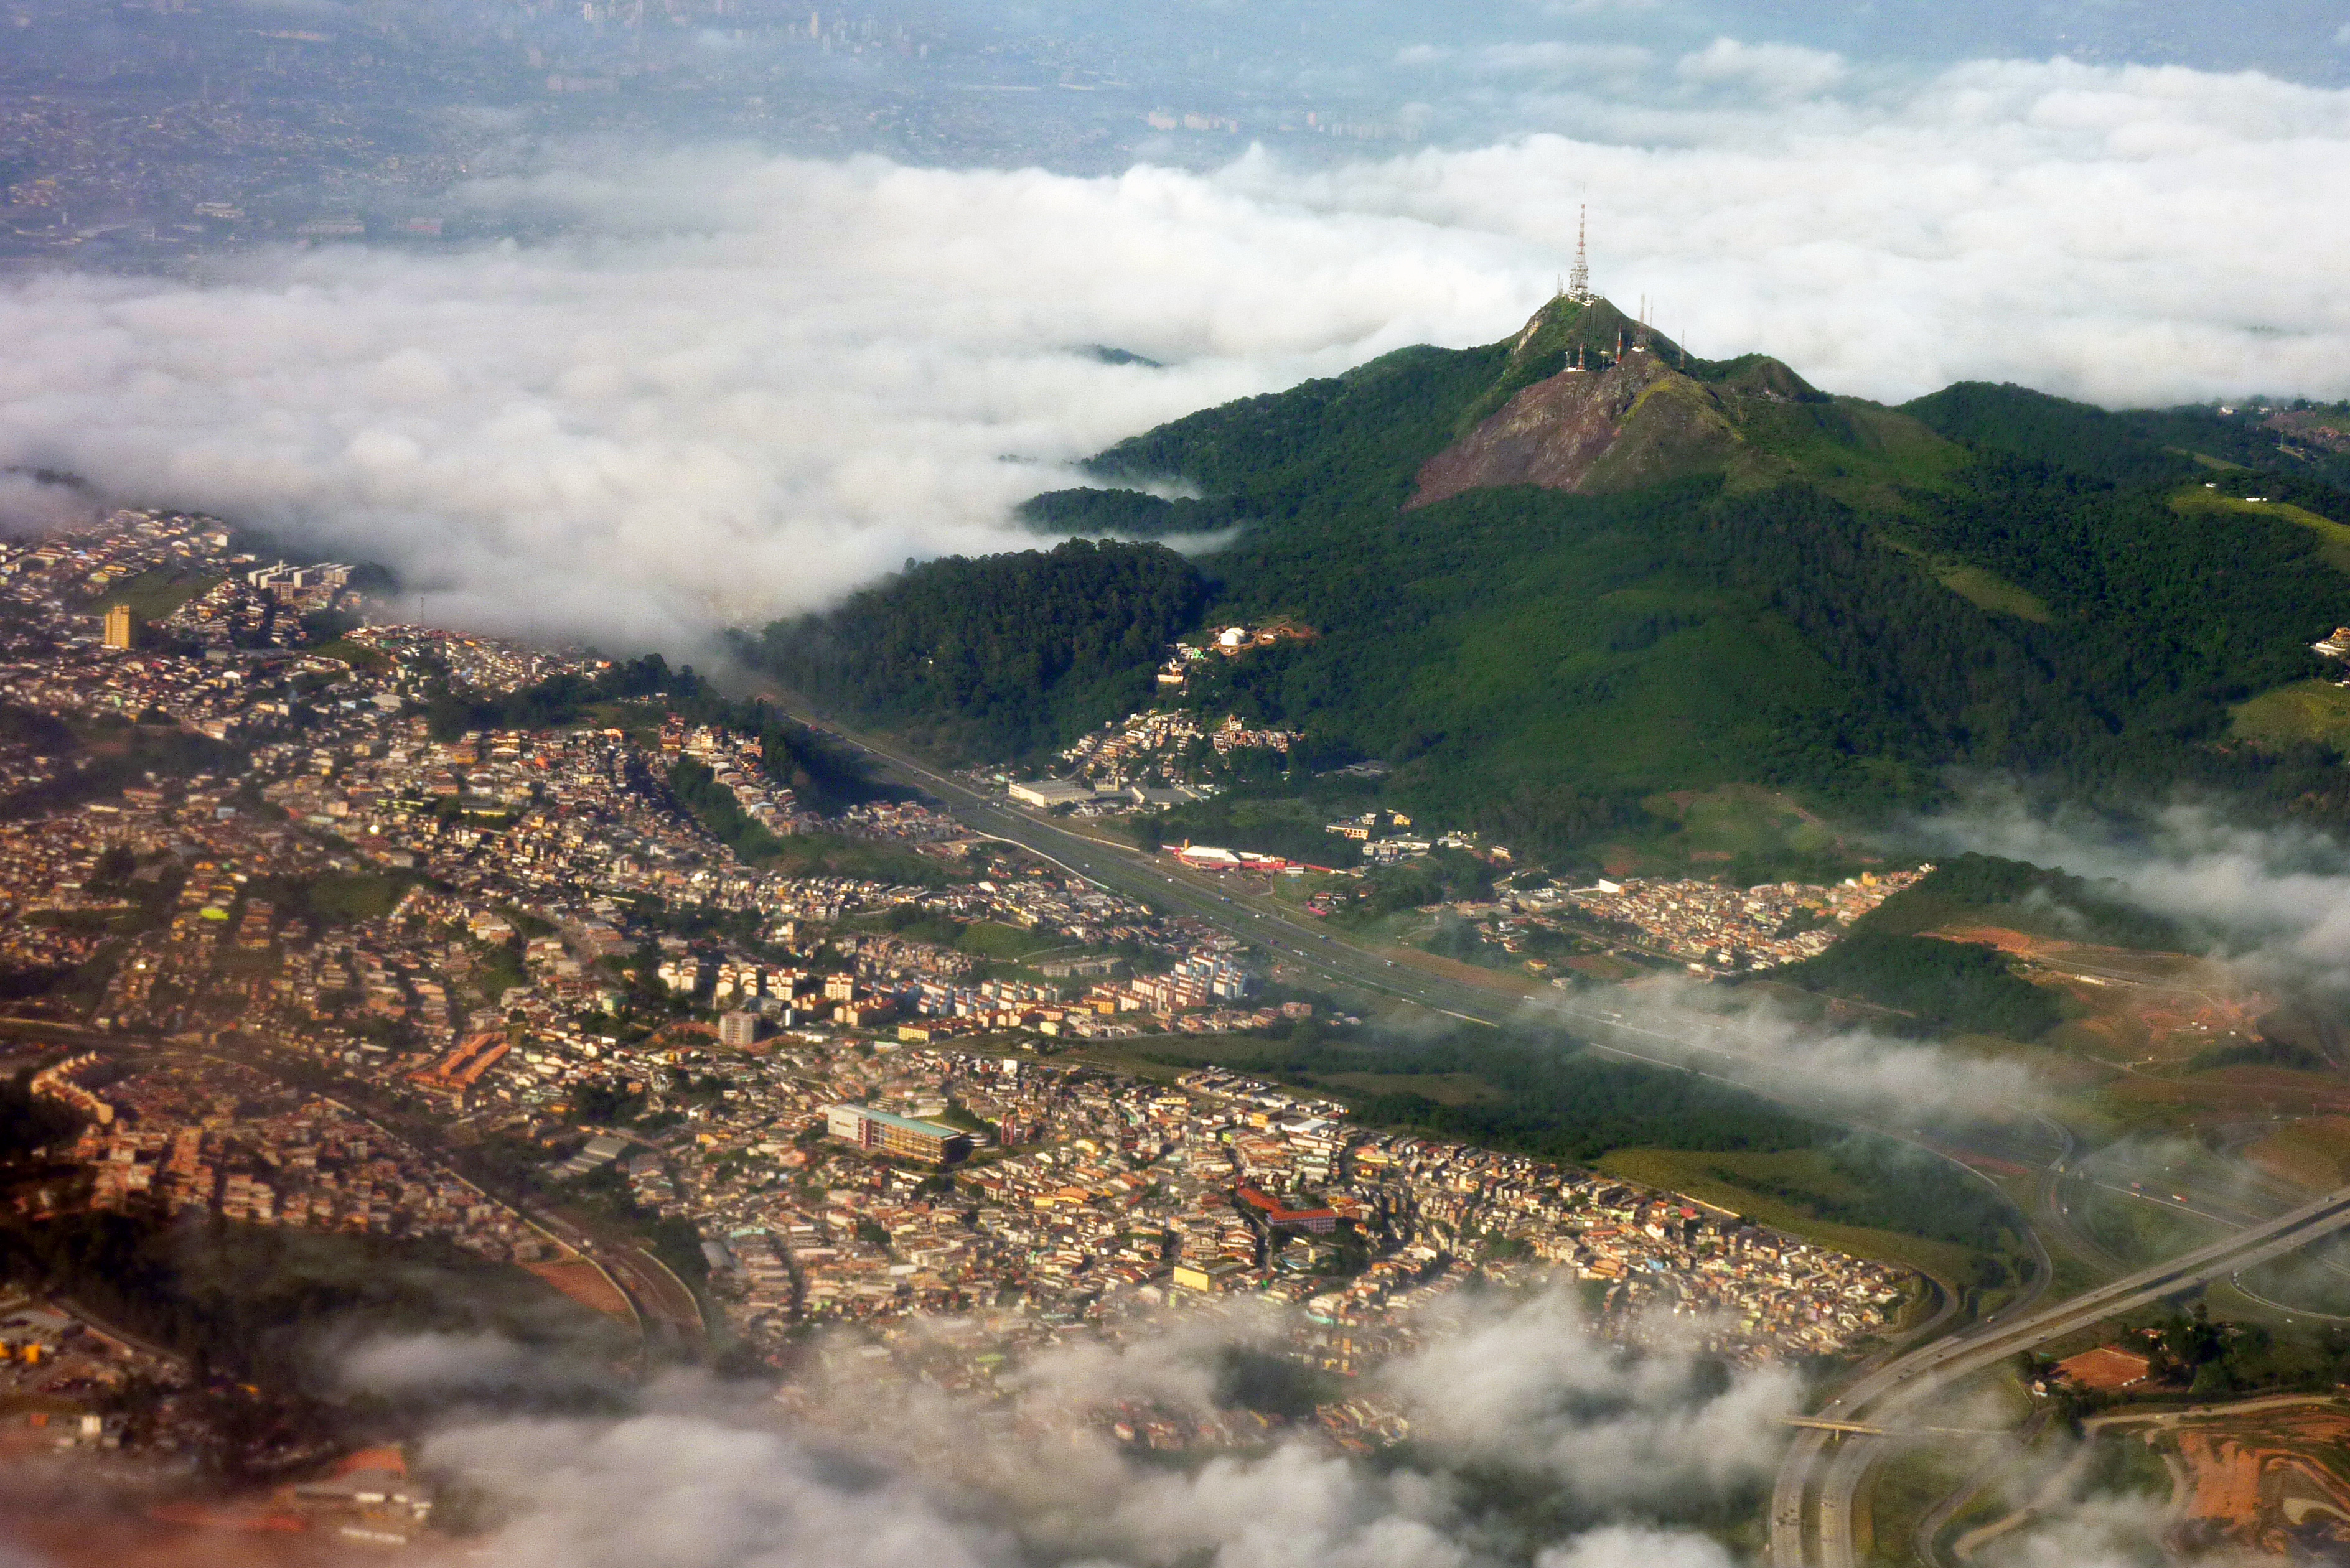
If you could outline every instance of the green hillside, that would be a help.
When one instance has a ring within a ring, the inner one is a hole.
[[[1291,616],[1322,635],[1244,655],[1218,681],[1218,701],[1307,733],[1300,763],[1389,762],[1388,795],[1467,823],[1505,800],[1555,799],[1574,821],[1610,820],[1591,803],[1744,781],[1862,811],[1930,796],[1949,764],[2003,768],[2077,786],[2189,781],[2350,811],[2336,754],[2315,742],[2234,745],[2230,709],[2321,672],[2308,642],[2350,617],[2350,582],[2332,564],[2350,500],[2262,429],[2206,410],[2117,415],[2016,388],[1964,383],[1897,410],[1820,393],[1774,360],[1691,361],[1661,338],[1642,348],[1612,306],[1555,301],[1513,340],[1471,350],[1406,349],[1337,377],[1193,414],[1114,446],[1089,464],[1106,489],[1044,496],[1029,509],[1039,524],[1131,533],[1235,530],[1192,570],[1154,546],[1148,591],[1099,591],[1109,554],[1061,550],[920,566],[831,615],[769,627],[752,655],[825,701],[920,732],[954,753],[1003,759],[1045,752],[1150,692],[1149,671],[1179,626]],[[1200,500],[1161,502],[1142,488],[1183,487]]]
[[[744,655],[810,697],[901,728],[946,754],[987,758],[1015,756],[1057,745],[1074,733],[1129,711],[1151,694],[1150,674],[1168,641],[1198,618],[1204,584],[1189,563],[1163,546],[1077,541],[1043,551],[932,561],[858,593],[832,613],[773,623]]]

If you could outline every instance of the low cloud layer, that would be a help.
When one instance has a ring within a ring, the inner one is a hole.
[[[1378,1381],[1406,1400],[1424,1438],[1482,1462],[1533,1471],[1587,1506],[1668,1507],[1677,1500],[1716,1498],[1768,1475],[1784,1441],[1783,1417],[1801,1407],[1801,1380],[1783,1366],[1751,1369],[1711,1395],[1700,1393],[1694,1362],[1669,1352],[1635,1358],[1616,1353],[1589,1335],[1571,1298],[1561,1293],[1507,1308],[1473,1312],[1418,1355],[1387,1369]]]
[[[323,1346],[318,1356],[327,1386],[338,1392],[430,1407],[446,1407],[463,1403],[509,1404],[518,1401],[611,1399],[621,1386],[614,1371],[576,1353],[557,1354],[525,1346],[494,1332],[424,1334]]]
[[[1811,1114],[1907,1127],[1924,1122],[2007,1121],[2030,1115],[2046,1101],[2045,1085],[2019,1064],[1885,1035],[1863,1027],[1835,1027],[1794,1016],[1767,998],[1666,978],[1593,991],[1570,1002],[1537,1002],[1531,1016],[1559,1018],[1580,1036],[1639,1059],[1686,1067],[1752,1088]]]
[[[416,611],[468,624],[691,649],[713,626],[821,604],[909,557],[1020,543],[1008,509],[1097,447],[1191,409],[1342,369],[1408,342],[1488,342],[1515,328],[1567,264],[1579,201],[1594,208],[1596,282],[1623,303],[1656,298],[1661,325],[1709,355],[1767,348],[1828,388],[1898,400],[1960,378],[2011,379],[2116,404],[2271,392],[2350,394],[2350,308],[2333,282],[2350,226],[2337,187],[2350,159],[2350,96],[2243,74],[1983,61],[1908,84],[1860,79],[1834,54],[1726,38],[1668,61],[1534,44],[1426,57],[1432,94],[1499,78],[1575,132],[1306,172],[1253,154],[1210,176],[1147,168],[1107,179],[780,160],[727,149],[659,156],[597,148],[457,192],[452,206],[538,213],[594,238],[428,255],[342,248],[259,254],[197,282],[52,275],[0,287],[0,462],[80,472],[122,498],[213,509],[395,565],[421,591]],[[1104,364],[1093,345],[1129,349],[1170,368]]]
[[[2033,810],[2004,793],[1986,793],[1953,813],[1921,825],[1922,834],[1937,843],[2058,868],[2101,883],[2100,894],[2177,921],[2192,940],[2212,943],[2255,981],[2312,988],[2336,997],[2350,996],[2350,846],[2312,828],[2249,826],[2205,806],[2180,804],[2128,822]]]
[[[818,1342],[803,1379],[780,1409],[750,1388],[674,1380],[649,1390],[639,1411],[619,1418],[463,1421],[427,1444],[427,1464],[486,1484],[509,1519],[479,1550],[516,1568],[1004,1568],[1048,1563],[1113,1568],[1181,1562],[1209,1568],[1740,1568],[1747,1561],[1697,1526],[1763,1506],[1802,1390],[1787,1368],[1721,1369],[1675,1346],[1697,1327],[1681,1319],[1652,1325],[1650,1350],[1632,1355],[1593,1336],[1571,1292],[1464,1301],[1425,1344],[1365,1380],[1362,1397],[1396,1402],[1412,1421],[1412,1443],[1375,1460],[1347,1456],[1304,1430],[1184,1467],[1128,1454],[1080,1412],[1144,1399],[1170,1416],[1203,1411],[1219,1345],[1263,1345],[1283,1326],[1271,1311],[1145,1324],[1120,1346],[1074,1344],[1036,1353],[1005,1404],[911,1383],[844,1336]],[[2101,1565],[2135,1560],[2113,1504],[2050,1490],[2042,1521],[2003,1541],[1997,1561]],[[1996,1425],[2005,1411],[1944,1413]]]
[[[1400,1399],[1414,1419],[1417,1445],[1408,1463],[1366,1464],[1301,1436],[1181,1469],[1128,1459],[1097,1427],[1069,1422],[1069,1408],[1141,1397],[1175,1411],[1201,1408],[1219,1343],[1254,1343],[1277,1325],[1254,1318],[1180,1321],[1164,1335],[1136,1334],[1127,1347],[1074,1346],[1040,1353],[1023,1371],[1015,1411],[910,1385],[847,1349],[818,1369],[807,1423],[687,1385],[657,1391],[641,1415],[608,1421],[503,1421],[453,1428],[432,1445],[433,1462],[482,1475],[522,1507],[489,1548],[503,1563],[706,1568],[842,1562],[871,1568],[982,1568],[1041,1562],[1138,1564],[1183,1560],[1226,1568],[1466,1568],[1534,1556],[1562,1568],[1728,1560],[1704,1536],[1656,1523],[1760,1488],[1775,1464],[1799,1391],[1794,1376],[1779,1368],[1707,1377],[1691,1356],[1666,1348],[1635,1358],[1592,1337],[1568,1294],[1472,1309],[1373,1382],[1368,1393]],[[1535,1541],[1472,1496],[1462,1465],[1564,1500],[1547,1513],[1585,1521]]]

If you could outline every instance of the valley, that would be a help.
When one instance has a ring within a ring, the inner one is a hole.
[[[1916,1400],[1891,1367],[1987,1366],[2014,1345],[2067,1354],[2208,1312],[2225,1353],[2103,1401],[2160,1410],[2185,1387],[2314,1388],[2334,1376],[2350,1272],[2329,1241],[2349,1156],[2350,1055],[2325,978],[2268,962],[2224,916],[2050,866],[1927,847],[1916,830],[1987,774],[2020,782],[2022,810],[2097,809],[2123,821],[2190,796],[2252,831],[2339,833],[2350,827],[2342,662],[2323,640],[2350,606],[2350,473],[2258,409],[2109,413],[2012,387],[1962,385],[1894,409],[1833,397],[1764,358],[1700,362],[1605,303],[1561,297],[1507,342],[1471,351],[1404,350],[1336,379],[1193,415],[1103,452],[1089,467],[1101,489],[1039,496],[1030,514],[1099,540],[1024,556],[1024,590],[984,610],[941,589],[978,566],[913,566],[828,618],[775,624],[739,649],[900,776],[996,832],[1249,939],[1276,967],[1356,995],[1389,1030],[1377,1049],[1191,1045],[1104,1056],[1120,1067],[1212,1060],[1345,1099],[1362,1114],[1508,1147],[1545,1113],[1477,1037],[1572,1040],[1587,1055],[1690,1071],[1943,1162],[2014,1220],[1940,1233],[1831,1148],[1604,1140],[1581,1158],[1937,1280],[1936,1348],[1828,1376],[1825,1413]],[[1927,1481],[1895,1444],[1802,1435],[1783,1480],[1773,1562],[1837,1563],[1943,1550],[1974,1494],[1964,1466]],[[1558,923],[1563,889],[1649,877],[1670,907],[1892,874],[1930,859],[1929,873],[1770,973],[1735,951],[1688,953],[1625,920],[1617,894]],[[1775,1064],[1780,1032],[2022,1075],[2031,1090],[2003,1116],[1856,1106]],[[1076,821],[1001,799],[1002,784],[1114,753],[1119,737],[1218,730],[1266,749],[1138,751]],[[1113,595],[1059,596],[1107,555],[1180,586],[1172,622],[1136,619]],[[982,723],[941,680],[951,652],[968,683],[1022,668],[1018,720]],[[1686,967],[1710,970],[1718,995],[1657,1012],[1635,1009]],[[1149,540],[1207,518],[1230,535],[1186,558]],[[1415,1013],[1469,1025],[1461,1048],[1415,1044]],[[2032,1434],[2050,1418],[2046,1397],[2018,1391],[2008,1417]],[[1870,1488],[1905,1524],[1898,1542],[1866,1533]],[[1307,629],[1274,643],[1235,635],[1266,623]],[[1254,870],[1200,870],[1229,848]],[[940,655],[918,670],[887,648]]]

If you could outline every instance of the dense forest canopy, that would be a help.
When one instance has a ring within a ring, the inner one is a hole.
[[[774,623],[744,651],[758,664],[812,698],[864,717],[898,725],[949,753],[993,760],[1032,753],[1133,710],[1152,692],[1151,672],[1172,638],[1196,622],[1205,599],[1205,582],[1187,560],[1164,546],[1077,540],[1045,550],[929,562],[855,595],[833,611]]]
[[[1241,506],[1228,499],[1169,498],[1147,492],[1112,487],[1068,489],[1042,493],[1021,504],[1019,517],[1042,534],[1144,537],[1212,534],[1248,520]]]
[[[1820,955],[1776,971],[1775,979],[1809,989],[1861,998],[1895,1011],[1894,1033],[1969,1033],[1998,1034],[2022,1041],[2033,1040],[2061,1022],[2062,1009],[2054,992],[2022,979],[1996,948],[1863,928],[1857,929]]]
[[[525,1346],[609,1356],[626,1352],[625,1336],[607,1322],[513,1266],[491,1263],[442,1241],[348,1236],[231,1222],[218,1218],[90,1210],[39,1220],[0,1215],[0,1281],[68,1293],[102,1316],[188,1355],[200,1370],[293,1388],[321,1384],[326,1351],[374,1335],[433,1332],[494,1333]]]
[[[32,1071],[28,1068],[0,1083],[0,1168],[25,1159],[38,1149],[67,1137],[80,1127],[80,1116],[56,1101],[35,1096],[30,1088]]]
[[[2014,387],[1963,383],[1897,410],[1818,395],[1747,398],[1733,407],[1742,454],[1602,495],[1522,485],[1480,488],[1406,511],[1419,469],[1557,357],[1545,316],[1525,340],[1544,351],[1405,349],[1336,378],[1199,412],[1116,445],[1089,464],[1106,488],[1041,495],[1026,510],[1036,524],[1136,535],[1205,522],[1238,527],[1232,541],[1192,565],[1151,545],[1093,544],[916,566],[829,613],[775,624],[749,648],[754,659],[809,696],[969,759],[1037,759],[1153,696],[1149,676],[1170,638],[1206,624],[1292,617],[1320,635],[1249,654],[1216,673],[1216,701],[1307,737],[1284,788],[1315,769],[1367,756],[1394,764],[1388,797],[1555,851],[1618,823],[1650,791],[1759,782],[1858,815],[1932,799],[1952,764],[2012,771],[2092,794],[2196,784],[2350,820],[2338,756],[2324,744],[2234,744],[2230,707],[2326,669],[2308,644],[2350,616],[2350,588],[2324,525],[2350,519],[2333,466],[2259,423],[2206,410],[2115,414]],[[1141,488],[1172,483],[1201,498],[1170,502]],[[2256,493],[2300,510],[2226,504]]]

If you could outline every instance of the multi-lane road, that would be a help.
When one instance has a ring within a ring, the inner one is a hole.
[[[1569,1027],[1586,1047],[1613,1057],[1703,1075],[1777,1099],[1810,1115],[1906,1139],[1911,1129],[1872,1116],[1825,1092],[1834,1086],[1776,1081],[1758,1065],[1738,1023],[1690,1011],[1673,1016],[1669,1028],[1549,986],[1535,986],[1501,972],[1474,971],[1402,949],[1370,950],[1217,875],[1192,872],[1173,859],[1080,834],[931,768],[885,739],[809,716],[804,702],[770,688],[765,694],[808,726],[859,753],[881,780],[926,794],[978,833],[1017,844],[1112,890],[1206,922],[1254,945],[1274,961],[1338,985],[1474,1023]]]
[[[1069,830],[941,774],[877,738],[812,719],[810,722],[866,756],[882,777],[928,793],[978,832],[1023,846],[1097,883],[1241,936],[1280,962],[1345,986],[1480,1023],[1530,1021],[1539,1013],[1575,1029],[1591,1047],[1611,1055],[1703,1072],[1769,1094],[1774,1085],[1757,1080],[1735,1024],[1692,1017],[1678,1020],[1669,1033],[1556,992],[1536,999],[1498,974],[1486,983],[1365,950],[1295,918],[1272,900],[1232,892],[1211,877]],[[2013,1355],[2309,1244],[2350,1223],[2350,1188],[2241,1229],[2217,1242],[2048,1306],[2036,1302],[2053,1272],[2044,1247],[2027,1228],[2040,1264],[2033,1290],[1999,1317],[1886,1363],[1830,1401],[1822,1416],[1890,1428],[1887,1438],[1803,1430],[1783,1463],[1773,1500],[1772,1554],[1779,1568],[1857,1568],[1852,1506],[1872,1464],[1899,1442],[1901,1423],[1966,1377]],[[2058,1128],[2059,1151],[2048,1164],[2043,1196],[2057,1202],[2073,1149],[2069,1135]],[[1845,1107],[1796,1098],[1798,1107],[1857,1125],[1874,1125]],[[1875,1125],[1873,1129],[1899,1137],[1905,1128]]]
[[[1800,1432],[1781,1467],[1772,1503],[1772,1558],[1778,1568],[1856,1568],[1860,1548],[1855,1530],[1854,1502],[1871,1466],[1900,1442],[1904,1424],[1964,1379],[2008,1357],[2306,1245],[2350,1224],[2350,1189],[2345,1189],[2182,1255],[2043,1308],[2018,1313],[1930,1345],[1881,1367],[1829,1401],[1819,1414],[1827,1418],[1887,1428],[1887,1436],[1842,1435],[1807,1429]]]
[[[781,704],[815,729],[860,753],[880,779],[928,794],[979,834],[1017,844],[1109,889],[1214,925],[1252,943],[1275,961],[1353,990],[1399,1000],[1471,1022],[1497,1023],[1516,1015],[1528,1004],[1525,991],[1498,974],[1490,984],[1440,973],[1407,954],[1392,957],[1365,950],[1294,915],[1274,900],[1239,891],[1172,861],[1075,832],[942,774],[881,739],[807,717],[798,704],[785,697]]]

